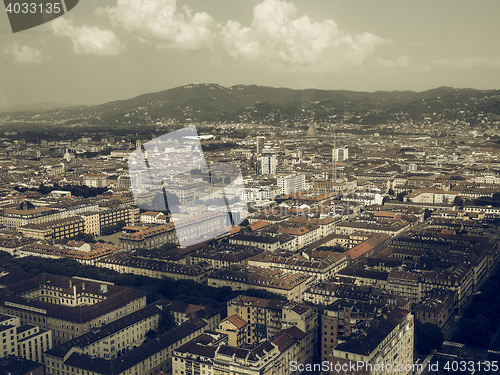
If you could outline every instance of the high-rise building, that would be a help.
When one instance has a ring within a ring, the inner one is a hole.
[[[332,161],[333,163],[341,161],[345,161],[348,160],[348,149],[347,147],[344,147],[340,148],[333,148],[332,151]]]
[[[281,176],[277,178],[277,183],[281,190],[281,195],[286,195],[298,192],[306,189],[305,174],[289,174],[291,175]]]
[[[263,136],[258,136],[256,139],[256,152],[257,154],[261,154],[264,148],[265,141],[265,137]]]
[[[275,150],[268,144],[266,144],[264,149],[262,150],[261,163],[261,174],[269,174],[273,175],[276,174],[276,169],[277,165],[276,154]]]

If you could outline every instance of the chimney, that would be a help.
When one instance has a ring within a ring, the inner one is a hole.
[[[71,289],[72,285],[72,281],[70,278],[69,282],[69,286]]]
[[[85,282],[83,282],[82,285],[82,291],[86,290],[85,289]]]

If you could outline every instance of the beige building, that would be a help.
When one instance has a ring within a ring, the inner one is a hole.
[[[79,217],[70,217],[37,224],[29,224],[18,229],[24,236],[32,238],[44,240],[47,239],[52,239],[71,238],[84,231],[84,220]]]
[[[302,332],[301,339],[301,344],[302,354],[307,358],[313,356],[316,351],[318,332],[318,313],[315,308],[277,300],[269,300],[260,298],[245,296],[239,296],[227,302],[227,313],[230,318],[236,316],[246,323],[246,345],[256,345],[264,340],[273,340],[285,329],[292,327],[296,327]]]
[[[296,327],[291,327],[282,331],[272,340],[266,340],[258,344],[252,349],[234,347],[227,344],[227,336],[222,333],[208,331],[196,339],[176,349],[173,354],[172,375],[194,375],[198,374],[211,375],[234,374],[257,375],[284,375],[290,373],[291,363],[295,362],[306,363],[311,359],[305,354],[304,345],[305,333]]]
[[[150,249],[159,247],[165,243],[177,243],[177,238],[173,224],[167,224],[165,225],[160,225],[152,227],[136,232],[128,234],[124,234],[119,238],[121,247],[127,250],[142,248]]]
[[[182,279],[195,281],[199,283],[206,283],[208,274],[212,267],[211,265],[187,265],[168,261],[152,259],[145,259],[134,255],[136,251],[127,251],[116,254],[110,255],[99,260],[95,265],[111,269],[121,273],[128,273],[161,279],[166,277],[178,280]]]
[[[313,280],[312,276],[299,272],[289,273],[277,270],[273,270],[249,266],[233,266],[214,270],[209,275],[207,281],[209,286],[220,287],[225,286],[229,286],[235,290],[260,289],[281,295],[291,301],[295,301],[299,302],[303,300],[303,294]]]
[[[220,310],[204,306],[185,303],[180,301],[162,300],[155,302],[164,308],[168,309],[173,316],[176,324],[180,325],[194,318],[202,318],[207,324],[206,330],[214,330],[218,327],[221,320],[221,315]]]
[[[42,329],[38,326],[30,324],[21,325],[19,317],[8,315],[0,314],[0,335],[2,342],[0,352],[0,357],[4,357],[8,355],[18,356],[31,361],[43,363],[43,353],[52,348],[52,333],[50,330]]]
[[[45,353],[45,363],[47,367],[62,368],[65,358],[69,357],[72,353],[77,353],[86,354],[93,357],[108,359],[113,359],[143,343],[146,337],[146,333],[152,330],[157,330],[160,318],[161,309],[153,303],[126,316],[116,320],[101,327],[64,343],[52,349]]]
[[[287,235],[272,235],[260,233],[253,233],[247,234],[243,233],[239,233],[229,238],[229,243],[234,244],[243,245],[252,247],[256,247],[261,249],[274,252],[280,250],[286,250],[293,251],[298,249],[297,238],[293,236]]]
[[[106,179],[107,175],[105,174],[88,174],[84,176],[84,180],[83,184],[87,186],[96,188],[99,187],[105,187],[106,185]]]
[[[437,289],[432,295],[413,307],[413,311],[415,316],[415,319],[422,323],[431,323],[436,325],[441,328],[446,328],[451,321],[452,316],[454,316],[454,299],[452,293]]]
[[[48,221],[59,219],[61,216],[59,212],[51,208],[47,207],[41,207],[37,208],[13,209],[8,209],[3,212],[0,216],[1,224],[9,228],[17,228],[22,227],[29,224],[37,224],[44,223]]]
[[[227,317],[221,321],[217,330],[218,332],[226,334],[228,338],[228,346],[241,347],[247,343],[247,337],[249,334],[249,323],[236,314]]]
[[[99,236],[101,227],[100,224],[100,217],[99,212],[95,211],[96,212],[90,212],[82,214],[81,217],[84,221],[84,233],[89,234],[95,237]]]
[[[338,194],[343,194],[347,195],[355,192],[357,185],[356,180],[351,180],[343,179],[338,181],[328,180],[320,180],[310,181],[313,189],[313,193],[315,196],[319,196],[334,192]]]
[[[63,356],[45,356],[46,375],[73,375],[77,374],[92,375],[154,375],[164,373],[171,373],[172,357],[173,351],[182,345],[199,336],[207,329],[207,323],[201,319],[194,318],[176,327],[152,340],[132,349],[113,359],[107,359],[79,352],[78,350],[69,352]],[[107,345],[111,345],[110,340]]]
[[[79,336],[141,308],[146,305],[146,293],[135,289],[116,286],[110,283],[100,281],[66,277],[48,274],[42,274],[14,285],[6,285],[0,298],[0,312],[20,317],[21,324],[35,324],[44,329],[52,330],[55,345],[57,345]]]
[[[82,263],[96,265],[97,261],[98,260],[111,254],[118,250],[122,249],[112,244],[98,243],[91,244],[80,241],[68,240],[49,241],[39,240],[38,241],[30,243],[22,247],[18,250],[16,255],[20,257],[33,256],[56,259],[61,258],[65,258],[74,259]]]
[[[349,340],[336,345],[333,350],[328,354],[327,359],[330,363],[331,369],[330,374],[357,375],[368,375],[396,373],[406,375],[413,374],[414,327],[413,315],[396,308],[385,316],[381,316],[373,320],[365,333],[361,333]],[[353,371],[352,365],[356,366]]]
[[[329,252],[312,252],[311,255],[306,254],[289,257],[282,257],[270,252],[265,252],[256,255],[248,260],[248,265],[253,266],[293,272],[300,272],[316,278],[316,280],[325,280],[334,275],[343,268],[347,266],[347,261],[348,257],[345,254]],[[317,255],[323,257],[314,257]]]

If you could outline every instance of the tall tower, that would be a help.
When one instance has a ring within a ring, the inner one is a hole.
[[[332,181],[337,181],[337,166],[338,154],[336,146],[336,138],[337,136],[335,132],[334,136],[334,140],[333,157],[334,175],[334,180]]]
[[[265,137],[263,136],[258,136],[256,139],[256,152],[257,154],[261,154],[264,148],[265,142]]]
[[[334,181],[338,180],[337,179],[337,162],[340,161],[346,161],[348,158],[348,148],[344,146],[344,147],[337,148],[336,143],[337,138],[337,134],[335,132],[334,137],[334,145],[332,151],[332,159],[334,174]]]
[[[263,150],[262,149],[261,164],[261,174],[270,174],[272,175],[276,174],[276,168],[277,166],[276,153],[274,149],[275,148],[271,148],[270,144],[266,144]]]

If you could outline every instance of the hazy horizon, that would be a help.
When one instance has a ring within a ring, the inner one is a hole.
[[[169,90],[194,84],[202,84],[219,85],[226,88],[243,85],[244,84],[223,85],[213,82],[192,82],[186,84],[167,88],[152,92],[142,92],[130,97],[118,99],[112,99],[104,102],[88,103],[51,102],[44,102],[22,103],[10,106],[4,106],[0,107],[0,110],[3,110],[12,108],[36,106],[58,106],[58,105],[66,107],[81,106],[91,106],[100,105],[116,101],[130,100],[143,95],[151,94]],[[370,93],[385,92],[411,92],[420,93],[442,88],[448,88],[461,90],[462,89],[467,89],[485,91],[496,90],[500,90],[496,88],[488,89],[479,89],[472,87],[462,87],[444,86],[434,87],[423,90],[360,90],[336,89],[328,89],[309,87],[311,88],[298,89],[290,88],[292,87],[259,85],[250,83],[243,86],[250,86],[254,85],[260,87],[268,87],[280,89],[303,90],[337,91],[364,92]]]

